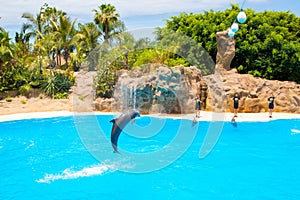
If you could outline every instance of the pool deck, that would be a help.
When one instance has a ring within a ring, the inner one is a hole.
[[[71,116],[91,114],[100,115],[113,115],[117,116],[121,113],[103,112],[80,113],[76,113],[68,111],[53,111],[51,112],[37,112],[23,113],[4,115],[0,115],[0,122],[16,120],[28,119],[37,118],[49,118],[56,117]],[[300,119],[300,114],[282,113],[274,112],[272,118],[269,118],[269,113],[239,113],[235,120],[238,122],[266,122],[271,120],[286,119],[293,119],[295,118]],[[231,121],[233,117],[233,113],[215,113],[211,112],[201,111],[200,118],[197,118],[198,121]],[[187,119],[194,120],[195,114],[151,114],[146,116],[158,117],[161,118]]]

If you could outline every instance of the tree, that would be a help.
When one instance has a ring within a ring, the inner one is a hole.
[[[249,9],[245,9],[247,16],[247,20],[244,24],[240,24],[239,30],[234,37],[236,44],[236,49],[235,56],[230,66],[237,68],[240,73],[249,73],[258,76],[270,79],[286,80],[295,81],[300,83],[300,34],[300,18],[289,12],[276,12],[266,11],[257,13],[253,10]],[[226,30],[231,26],[240,9],[237,5],[231,5],[231,9],[215,12],[212,10],[197,14],[192,13],[188,14],[182,13],[178,16],[171,17],[166,24],[166,28],[181,33],[190,37],[201,45],[209,54],[215,62],[217,52],[216,43],[216,32]]]
[[[94,23],[88,23],[86,24],[79,24],[78,27],[79,27],[78,34],[78,45],[85,54],[87,54],[93,50],[98,44],[98,40],[100,35],[100,31],[97,28]]]
[[[70,18],[65,16],[60,16],[59,19],[59,24],[52,20],[51,21],[51,22],[54,32],[53,34],[56,41],[57,47],[57,49],[62,51],[66,64],[66,68],[68,68],[68,61],[70,57],[70,53],[74,51],[75,47],[75,34],[76,36],[75,23],[76,21],[71,22]]]
[[[104,42],[108,43],[109,39],[113,36],[122,32],[126,29],[123,22],[119,20],[120,17],[118,13],[116,13],[116,10],[114,6],[110,4],[103,4],[99,6],[99,10],[92,10],[95,12],[94,21],[98,26],[101,33],[104,37]]]
[[[9,34],[4,30],[2,31],[0,31],[0,73],[2,70],[2,68],[5,63],[9,61],[13,58],[13,53],[11,48]]]
[[[253,75],[270,79],[285,80],[300,82],[300,38],[299,40],[300,34],[299,30],[300,26],[300,18],[289,12],[273,12],[267,11],[256,13],[251,10],[246,10],[247,12],[248,20],[243,28],[237,33],[236,40],[236,52],[235,57],[232,63],[232,67],[236,67],[240,73],[249,73]]]

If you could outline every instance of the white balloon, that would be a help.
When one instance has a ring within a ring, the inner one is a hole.
[[[229,30],[228,35],[229,37],[233,37],[235,33],[230,29]]]
[[[238,31],[239,28],[238,23],[234,22],[231,27],[231,29],[234,33]]]
[[[244,11],[240,11],[237,17],[237,21],[240,23],[244,23],[245,22],[247,18],[246,17],[246,13]]]

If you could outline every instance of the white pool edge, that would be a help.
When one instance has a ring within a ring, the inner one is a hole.
[[[67,116],[90,115],[112,115],[117,116],[121,113],[109,112],[93,112],[79,113],[67,111],[52,111],[50,112],[37,112],[23,113],[4,115],[0,115],[0,122],[19,120],[29,119],[44,118],[63,117]],[[300,114],[284,113],[274,112],[272,118],[269,118],[269,113],[239,113],[237,118],[234,119],[238,122],[265,122],[273,120],[284,119],[300,119]],[[198,121],[230,121],[233,117],[233,113],[216,113],[204,111],[201,111],[200,118],[197,118]],[[188,119],[192,120],[195,118],[195,114],[175,114],[177,115],[169,114],[151,114],[149,115],[142,115],[144,116],[148,116],[160,118],[184,119]]]

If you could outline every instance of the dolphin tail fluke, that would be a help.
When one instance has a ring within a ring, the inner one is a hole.
[[[120,154],[120,153],[116,145],[114,144],[112,145],[114,150],[113,153],[117,153]]]
[[[118,150],[114,150],[113,153],[116,153],[121,154]]]
[[[108,122],[110,122],[115,123],[115,119],[113,119]]]

